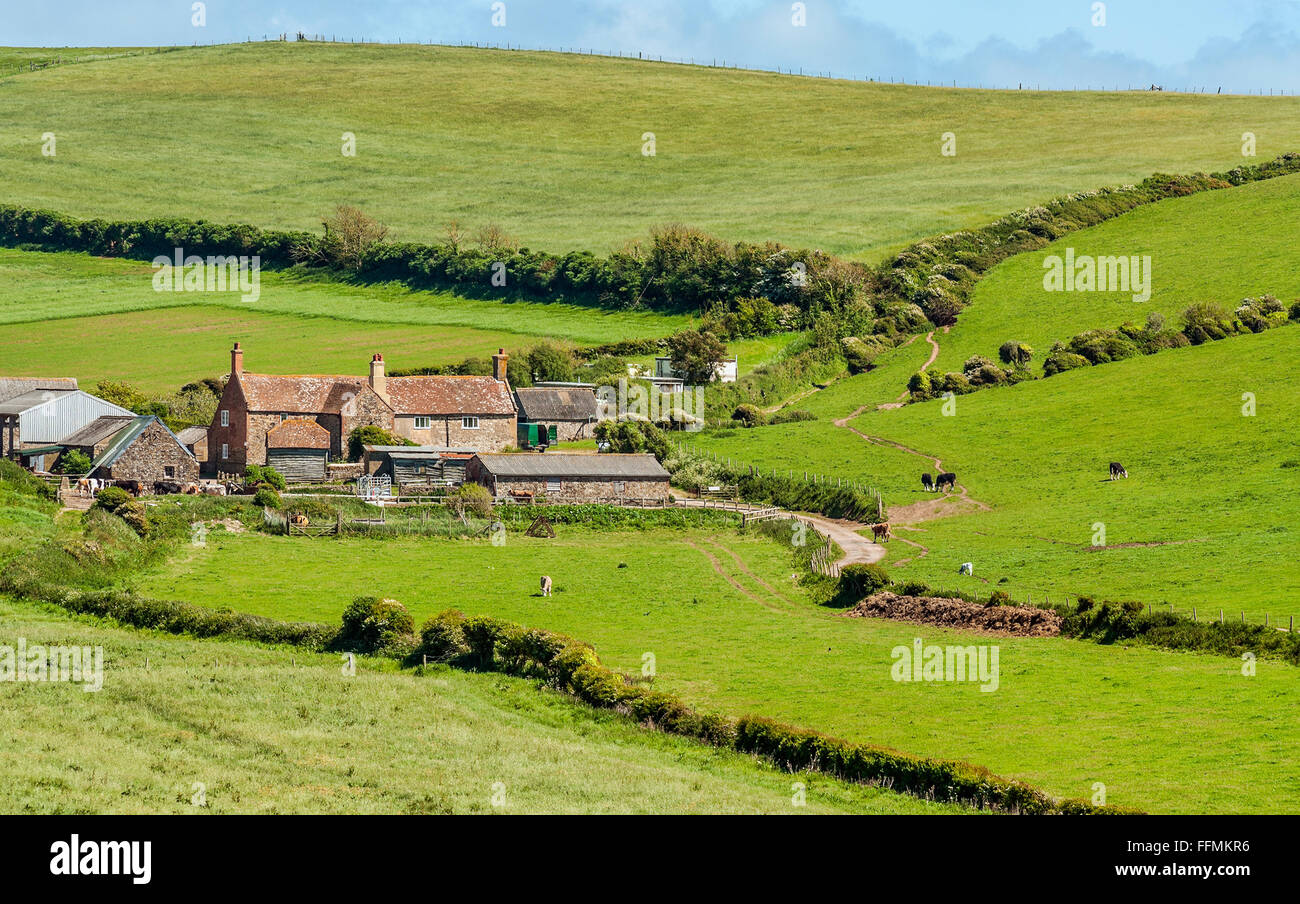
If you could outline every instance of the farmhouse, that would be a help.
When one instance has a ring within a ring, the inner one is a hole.
[[[497,450],[516,442],[516,411],[505,377],[507,357],[503,351],[493,357],[493,376],[437,376],[387,377],[381,354],[371,356],[369,377],[301,375],[285,376],[248,373],[243,368],[243,351],[237,342],[231,353],[231,372],[208,434],[207,453],[210,470],[240,472],[249,464],[267,464],[268,435],[275,427],[291,419],[309,420],[328,433],[327,459],[342,458],[348,436],[356,427],[373,425],[426,445],[467,446],[477,450]]]
[[[58,443],[67,435],[88,425],[103,415],[135,416],[132,412],[75,388],[63,386],[27,389],[0,403],[0,453],[9,458],[25,457],[38,470],[45,470],[45,455],[59,452]],[[4,380],[0,383],[15,384],[16,380]]]
[[[467,479],[483,485],[497,498],[528,495],[545,497],[550,502],[593,502],[597,501],[666,502],[669,496],[669,475],[652,454],[635,454],[547,453],[543,454],[479,454],[469,461]]]
[[[136,416],[112,436],[92,463],[89,476],[113,480],[136,480],[147,486],[161,480],[188,482],[198,479],[199,463],[171,430],[156,416]]]
[[[597,421],[597,405],[594,387],[567,387],[521,388],[514,390],[518,412],[518,447],[523,448],[589,438]]]
[[[301,481],[322,480],[326,477],[331,438],[329,431],[316,422],[305,418],[289,418],[275,426],[266,433],[265,463],[277,471],[288,481]]]

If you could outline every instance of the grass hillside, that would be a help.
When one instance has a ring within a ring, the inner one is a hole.
[[[775,240],[871,260],[916,238],[955,228],[978,225],[1015,208],[1071,191],[1136,181],[1150,173],[1224,169],[1241,162],[1242,131],[1255,132],[1261,158],[1300,146],[1300,99],[1159,94],[997,92],[884,85],[561,54],[438,47],[274,43],[179,49],[22,73],[3,79],[5,107],[0,116],[0,199],[79,215],[131,218],[170,215],[314,230],[336,203],[356,203],[392,226],[397,239],[436,240],[453,218],[472,231],[495,222],[535,249],[605,251],[666,222],[686,222],[730,239]],[[37,137],[50,130],[57,134],[57,157],[43,157]],[[941,135],[957,134],[957,156],[940,156]],[[356,157],[341,155],[343,132],[356,135]],[[641,155],[645,132],[656,135],[656,156]]]
[[[231,606],[280,619],[335,619],[354,594],[393,595],[409,607],[417,621],[448,608],[501,617],[590,641],[608,666],[636,674],[647,652],[655,654],[656,685],[707,710],[737,716],[753,713],[918,755],[967,760],[1065,797],[1091,797],[1093,782],[1106,783],[1109,803],[1161,812],[1300,812],[1300,796],[1274,780],[1297,740],[1296,667],[1262,659],[1255,677],[1244,679],[1232,658],[1060,639],[990,638],[899,622],[846,618],[813,603],[793,581],[790,551],[769,539],[725,531],[604,533],[560,524],[555,540],[510,535],[502,547],[485,540],[311,540],[215,532],[203,548],[188,546],[137,582],[146,594],[214,607]],[[892,650],[919,637],[929,644],[996,643],[1000,648],[1000,684],[994,694],[961,682],[900,683],[891,678]],[[536,574],[552,575],[555,595],[545,599],[536,592]],[[312,573],[311,585],[284,581],[284,574]]]
[[[493,353],[499,347],[522,349],[544,337],[585,345],[669,334],[687,323],[686,317],[645,312],[614,312],[568,304],[470,299],[448,293],[412,291],[400,287],[360,286],[296,278],[292,273],[263,271],[260,299],[245,303],[238,292],[155,292],[149,263],[69,253],[48,254],[0,248],[0,372],[9,375],[72,375],[91,385],[98,379],[127,380],[147,390],[172,390],[183,383],[228,370],[228,348],[238,339],[248,351],[248,369],[272,373],[334,372],[361,373],[371,352],[382,351],[390,369],[440,364]],[[762,343],[751,343],[753,351],[765,353]]]
[[[1024,341],[1036,350],[1034,369],[1038,374],[1052,343],[1093,328],[1113,328],[1129,321],[1141,325],[1151,311],[1163,314],[1170,325],[1176,325],[1183,310],[1195,302],[1214,301],[1230,311],[1245,297],[1271,293],[1288,305],[1300,296],[1300,247],[1290,226],[1300,215],[1300,176],[1293,175],[1225,190],[1199,194],[1141,208],[1103,224],[1062,238],[1037,252],[1016,256],[996,267],[977,285],[972,302],[948,335],[941,336],[941,354],[932,369],[939,372],[960,371],[965,360],[976,353],[996,360],[998,347],[1008,340]],[[1043,261],[1052,254],[1063,258],[1070,247],[1081,257],[1150,255],[1153,275],[1149,302],[1133,302],[1131,292],[1049,292],[1044,289]]]

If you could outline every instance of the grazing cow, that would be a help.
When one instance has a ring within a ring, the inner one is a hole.
[[[111,485],[125,490],[133,496],[138,498],[143,492],[143,486],[140,481],[134,480],[114,480]]]
[[[936,490],[941,491],[946,486],[950,489],[955,490],[956,477],[955,473],[945,472],[939,474],[935,486]]]
[[[153,491],[155,495],[177,494],[181,492],[182,486],[180,483],[173,481],[156,481],[153,485]]]
[[[967,562],[960,565],[959,570],[959,574],[973,576],[973,563]]]
[[[879,541],[887,541],[893,536],[888,522],[883,522],[872,525],[873,539]]]
[[[183,494],[188,495],[199,495],[202,491],[201,485],[197,483],[191,482],[185,484],[182,490]]]
[[[542,596],[549,597],[552,595],[552,579],[548,576],[542,576],[540,580],[540,587]]]
[[[303,513],[296,513],[291,516],[290,520],[293,525],[303,527],[308,526],[309,522],[308,516]]]
[[[1110,480],[1114,480],[1118,478],[1127,478],[1128,474],[1125,468],[1118,462],[1111,462],[1109,465]]]
[[[92,481],[88,478],[83,477],[77,479],[77,490],[79,496],[88,496],[93,495],[91,488]]]
[[[221,484],[208,484],[203,486],[202,490],[204,495],[221,496],[226,496],[226,487]]]
[[[923,489],[927,491],[934,491],[934,482],[932,476],[927,472],[922,474],[921,479]]]

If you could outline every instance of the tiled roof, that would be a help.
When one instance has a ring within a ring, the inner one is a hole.
[[[78,386],[76,378],[48,378],[0,377],[0,403],[34,390],[43,389],[77,390]]]
[[[361,377],[321,375],[289,376],[242,373],[238,378],[250,411],[259,412],[308,413],[338,413],[349,400],[368,390],[368,381]]]
[[[388,377],[386,384],[391,406],[397,415],[510,415],[516,412],[507,384],[489,376],[416,376],[416,377]]]
[[[594,421],[597,417],[596,393],[588,389],[520,388],[515,391],[520,411],[520,419],[529,422],[560,421]]]
[[[104,415],[62,439],[59,444],[65,446],[92,446],[108,438],[136,419],[132,416]]]
[[[186,446],[193,445],[206,439],[209,428],[205,426],[193,426],[182,429],[177,433],[177,438]]]
[[[668,481],[669,474],[652,454],[618,454],[515,453],[511,454],[479,454],[477,458],[488,472],[497,477],[546,478],[567,478],[650,479]]]
[[[267,432],[266,439],[268,448],[287,449],[329,449],[331,439],[329,431],[315,422],[304,418],[289,418]]]

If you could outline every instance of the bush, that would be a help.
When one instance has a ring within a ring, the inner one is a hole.
[[[443,662],[453,660],[470,652],[464,629],[466,618],[459,610],[449,610],[427,619],[420,631],[421,642],[416,652],[434,661]]]
[[[370,445],[410,446],[416,444],[404,437],[399,436],[374,425],[363,425],[355,428],[349,433],[347,443],[347,460],[353,462],[362,460],[364,452],[363,446]]]
[[[909,380],[908,385],[909,391],[915,395],[922,398],[928,398],[932,390],[932,382],[930,374],[924,370],[913,374]]]
[[[1191,343],[1195,344],[1222,339],[1236,331],[1234,321],[1221,306],[1212,302],[1202,302],[1191,305],[1183,312],[1184,332]]]
[[[255,493],[252,500],[254,505],[266,508],[279,509],[282,503],[281,497],[277,491],[269,486],[261,486]]]
[[[1090,366],[1089,360],[1081,355],[1066,351],[1053,351],[1044,362],[1044,375],[1050,376],[1073,369]]]
[[[736,408],[732,415],[732,419],[741,423],[745,427],[750,428],[762,425],[767,421],[762,411],[753,405],[745,404]]]
[[[54,470],[59,473],[75,475],[83,475],[89,473],[92,463],[91,459],[79,450],[73,449],[65,452],[59,457]]]
[[[447,504],[458,517],[462,517],[467,513],[472,514],[485,518],[491,516],[493,512],[493,498],[490,492],[480,484],[466,482],[446,496]]]
[[[132,501],[132,495],[120,487],[111,486],[103,488],[97,495],[94,506],[114,513],[122,506]]]
[[[816,420],[817,416],[813,413],[807,410],[786,408],[779,411],[774,414],[768,419],[768,423],[772,425],[797,422],[803,422]]]
[[[852,564],[842,568],[834,601],[835,605],[846,606],[853,605],[876,592],[889,586],[891,582],[885,570],[879,564]]]
[[[358,597],[344,610],[341,628],[337,640],[341,646],[360,652],[374,652],[394,648],[412,639],[414,632],[414,621],[407,609],[397,600],[372,597]]]

